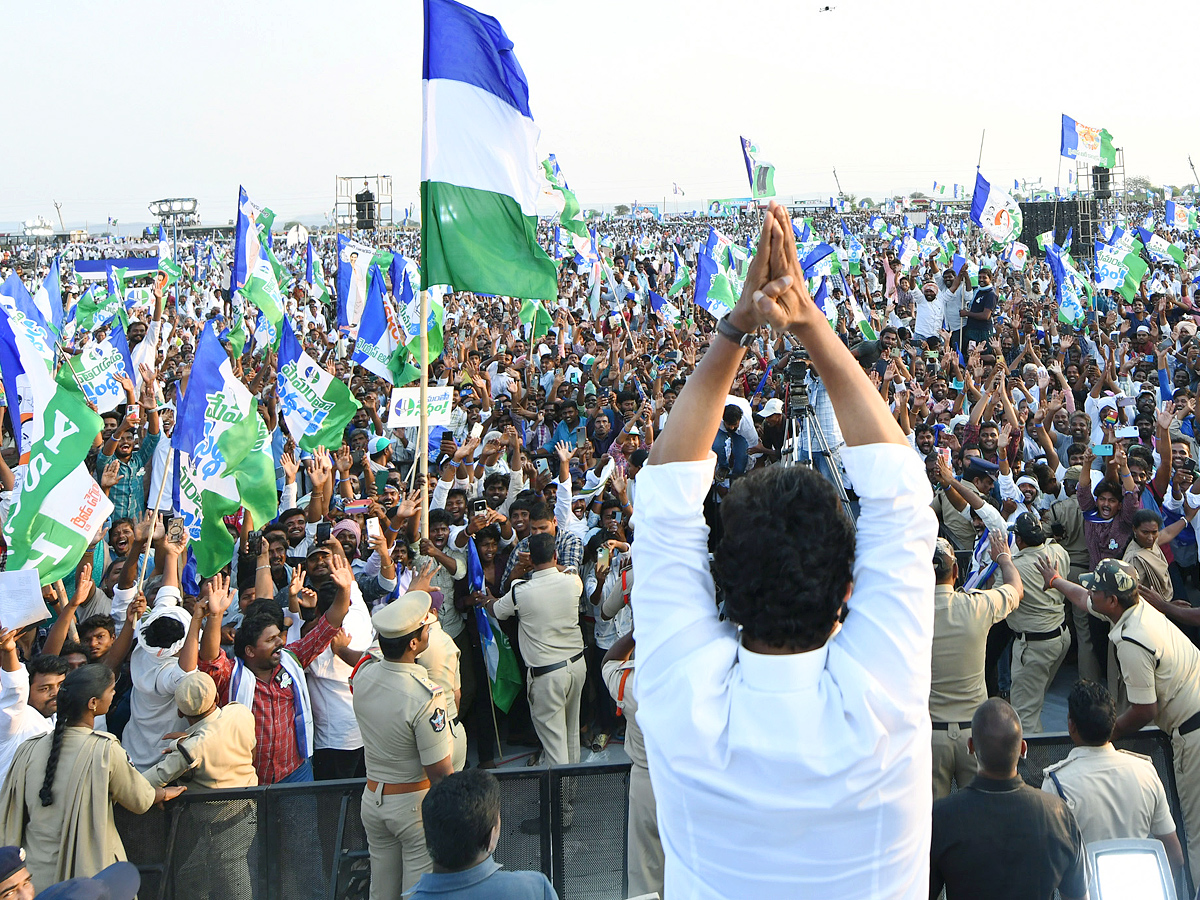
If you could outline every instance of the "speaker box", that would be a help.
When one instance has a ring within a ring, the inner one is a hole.
[[[1045,255],[1037,245],[1037,236],[1053,229],[1055,243],[1062,245],[1066,238],[1068,230],[1072,231],[1073,256],[1077,258],[1092,256],[1095,237],[1092,229],[1096,216],[1095,202],[1091,200],[1091,216],[1086,203],[1079,201],[1032,201],[1018,203],[1022,213],[1022,230],[1019,240],[1028,246],[1031,254],[1040,257]]]
[[[1096,199],[1110,199],[1112,195],[1111,192],[1111,179],[1110,170],[1106,168],[1098,166],[1092,166],[1093,186],[1093,192]]]

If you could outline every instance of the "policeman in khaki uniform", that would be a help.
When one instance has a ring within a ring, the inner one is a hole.
[[[454,740],[443,689],[428,677],[427,671],[415,659],[429,647],[430,625],[438,619],[431,609],[431,597],[426,591],[410,591],[372,615],[382,660],[365,657],[351,677],[354,711],[364,742],[367,779],[361,806],[361,818],[368,840],[371,862],[370,900],[400,900],[432,866],[424,838],[421,803],[431,784],[452,773]]]
[[[1010,702],[1020,719],[1024,734],[1042,732],[1041,714],[1046,693],[1070,647],[1071,639],[1065,620],[1064,598],[1058,591],[1043,589],[1038,567],[1043,559],[1059,570],[1066,571],[1070,568],[1069,554],[1062,546],[1048,539],[1039,520],[1033,513],[1025,512],[1009,528],[1017,540],[1013,561],[1022,578],[1025,593],[1017,609],[1008,616],[1007,623],[1015,636],[1012,651]]]
[[[580,755],[579,730],[580,703],[586,676],[583,638],[579,626],[579,602],[583,589],[581,579],[572,571],[559,571],[555,557],[554,535],[534,534],[529,537],[529,551],[534,570],[528,580],[516,582],[503,597],[486,601],[499,620],[518,616],[520,649],[529,673],[527,692],[535,732],[543,745],[543,761],[549,765],[578,764]]]
[[[934,596],[934,633],[932,649],[932,676],[929,706],[932,723],[933,790],[935,799],[950,795],[952,780],[964,788],[977,773],[976,762],[967,745],[971,732],[971,720],[978,706],[988,698],[984,674],[986,641],[991,626],[1007,617],[1022,599],[1022,581],[1002,535],[993,531],[990,536],[990,550],[1004,577],[1004,584],[993,590],[955,591],[958,568],[953,546],[942,537],[935,546],[933,562],[936,581]]]
[[[1047,588],[1054,586],[1076,606],[1113,623],[1109,633],[1130,706],[1115,722],[1113,740],[1132,734],[1152,722],[1172,738],[1173,764],[1187,839],[1187,854],[1193,870],[1200,870],[1200,650],[1166,617],[1140,598],[1137,574],[1132,565],[1117,559],[1103,559],[1092,573],[1083,574],[1079,585],[1069,582],[1048,565],[1040,567]]]
[[[1170,862],[1175,871],[1183,867],[1183,855],[1164,787],[1149,757],[1116,748],[1109,742],[1117,718],[1115,701],[1105,687],[1097,682],[1078,681],[1069,696],[1068,731],[1076,746],[1064,760],[1044,769],[1043,791],[1061,796],[1074,814],[1085,843],[1117,839],[1144,839],[1152,835],[1163,843]]]
[[[461,681],[460,648],[446,633],[438,620],[430,625],[429,646],[417,659],[417,663],[426,669],[429,678],[442,688],[454,741],[453,764],[454,771],[461,771],[466,767],[467,741],[465,730],[460,723],[459,704],[462,692]]]

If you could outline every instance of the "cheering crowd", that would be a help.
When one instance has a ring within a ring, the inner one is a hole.
[[[526,747],[528,765],[568,765],[619,740],[630,758],[628,869],[630,895],[663,890],[665,856],[651,783],[659,784],[638,721],[634,547],[685,536],[636,533],[657,517],[639,506],[640,483],[683,389],[722,336],[712,315],[690,301],[710,227],[752,246],[762,230],[760,213],[737,219],[612,219],[596,224],[605,276],[569,255],[559,262],[559,300],[529,321],[519,300],[448,292],[430,384],[452,388],[452,412],[422,446],[416,426],[391,427],[392,381],[353,363],[354,339],[283,246],[285,313],[306,353],[348,388],[357,406],[339,439],[310,449],[291,435],[277,391],[277,352],[256,337],[251,301],[234,291],[220,239],[184,256],[177,282],[147,275],[148,302],[132,304],[125,330],[133,369],[118,378],[125,400],[105,414],[86,466],[114,508],[71,574],[41,589],[53,616],[27,628],[0,627],[0,743],[4,844],[18,846],[37,890],[125,858],[110,802],[137,813],[189,791],[325,779],[367,778],[361,817],[371,846],[373,899],[437,890],[435,879],[483,864],[500,834],[495,783],[480,772],[505,764],[505,748]],[[922,614],[934,621],[929,707],[933,786],[931,896],[1084,895],[1083,844],[1108,838],[1158,836],[1175,868],[1200,861],[1200,568],[1192,522],[1200,502],[1195,416],[1200,377],[1199,243],[1184,235],[1184,263],[1153,261],[1133,296],[1098,290],[1083,323],[1062,322],[1049,266],[1034,258],[1018,269],[953,213],[932,216],[968,251],[957,267],[934,252],[902,267],[895,244],[858,216],[812,215],[840,262],[824,284],[831,333],[854,355],[926,474],[939,537],[925,573],[937,584]],[[852,508],[868,500],[842,450],[847,418],[830,389],[795,333],[754,322],[747,330],[711,447],[716,466],[698,489],[711,553],[729,536],[721,512],[739,480],[812,454],[819,471],[844,475]],[[234,375],[256,400],[275,468],[277,514],[265,522],[237,512],[214,524],[235,541],[225,569],[203,579],[181,521],[171,436],[204,334],[218,335]],[[1043,731],[1043,701],[1060,667],[1071,658],[1079,667],[1067,723],[1077,747],[1031,797],[1016,788],[1022,736]],[[179,877],[205,881],[214,897],[250,896],[249,829],[216,828],[205,847],[184,849]],[[73,260],[138,255],[134,242],[9,249],[0,265],[35,294],[59,253],[65,309],[80,301]],[[1187,842],[1181,842],[1154,767],[1110,743],[1152,723],[1170,734]],[[967,801],[1008,785],[1007,815],[1031,824],[1015,848],[1026,864],[998,873],[984,864],[1003,815]],[[4,418],[0,514],[8,518],[19,468],[11,415]],[[59,369],[111,332],[108,322],[63,339]],[[357,235],[410,260],[421,254],[413,233]],[[823,439],[792,435],[802,386]],[[327,272],[338,268],[336,236],[313,240]],[[423,530],[418,459],[428,458],[428,526]],[[452,814],[460,808],[479,842],[464,848]],[[851,267],[848,232],[866,248]]]

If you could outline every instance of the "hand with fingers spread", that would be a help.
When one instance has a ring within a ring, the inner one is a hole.
[[[228,576],[219,572],[209,579],[201,589],[201,598],[206,600],[210,614],[220,617],[228,610],[233,601],[235,594],[230,588],[230,580]]]

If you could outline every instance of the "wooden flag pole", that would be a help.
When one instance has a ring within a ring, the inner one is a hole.
[[[419,470],[421,481],[421,507],[420,536],[427,539],[429,535],[428,444],[428,422],[427,403],[428,381],[428,327],[429,307],[428,290],[422,289],[420,293],[420,323],[419,340],[420,362],[420,383],[419,394],[420,418],[418,444],[419,462]]]

